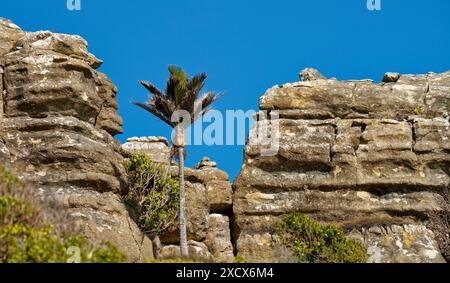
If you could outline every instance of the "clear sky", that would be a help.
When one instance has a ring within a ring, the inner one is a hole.
[[[81,0],[81,11],[69,11],[66,7],[66,0],[21,0],[13,1],[1,0],[0,16],[10,19],[27,31],[46,30],[83,36],[90,43],[90,51],[105,62],[100,70],[106,73],[118,87],[119,111],[124,120],[124,134],[116,137],[123,142],[130,136],[170,135],[169,127],[138,108],[130,105],[129,100],[146,100],[146,91],[136,82],[141,79],[150,80],[163,90],[167,76],[167,65],[178,64],[191,74],[204,71],[209,74],[206,90],[224,91],[227,95],[216,104],[216,109],[222,111],[234,109],[258,109],[258,99],[269,88],[274,85],[298,80],[298,72],[305,67],[316,67],[326,76],[341,79],[359,79],[372,78],[378,82],[386,70],[407,73],[442,72],[450,69],[450,0],[381,0],[382,11],[368,11],[365,0],[175,0],[168,1],[138,0]],[[239,172],[243,156],[243,146],[203,146],[188,146],[188,166],[194,166],[202,156],[210,156],[233,179]]]

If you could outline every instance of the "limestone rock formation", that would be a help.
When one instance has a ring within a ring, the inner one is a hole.
[[[375,84],[370,80],[339,81],[325,78],[318,70],[307,68],[300,73],[300,81],[270,88],[260,100],[260,110],[278,114],[274,120],[268,120],[266,115],[257,115],[258,121],[250,133],[249,141],[258,140],[259,129],[270,129],[275,154],[262,154],[262,146],[249,142],[245,148],[244,163],[234,185],[234,193],[227,174],[208,158],[204,158],[194,169],[186,168],[187,205],[189,249],[194,258],[201,261],[233,262],[235,254],[254,262],[290,262],[296,260],[286,248],[277,245],[276,223],[291,212],[302,212],[316,220],[341,227],[349,237],[359,240],[367,247],[370,262],[442,262],[450,259],[450,119],[450,72],[419,75],[405,75],[386,73],[381,84]],[[154,258],[165,259],[179,257],[178,236],[178,222],[152,241],[140,231],[120,197],[128,191],[124,166],[124,155],[138,152],[147,154],[152,160],[165,166],[173,177],[178,177],[178,167],[170,162],[168,141],[162,137],[130,138],[123,146],[113,137],[122,132],[122,121],[117,112],[117,89],[108,77],[97,70],[103,62],[88,52],[87,43],[82,37],[48,32],[25,32],[10,21],[0,18],[0,163],[5,165],[49,204],[49,209],[64,209],[70,218],[66,220],[92,241],[109,241],[125,253],[129,262]]]
[[[195,183],[187,181],[186,184],[186,207],[187,223],[186,227],[187,231],[187,236],[189,240],[193,240],[199,242],[204,241],[206,237],[209,224],[209,204],[207,192],[205,186],[200,183]],[[179,243],[179,223],[177,220],[171,227],[162,233],[160,237],[161,241],[165,244],[175,244]]]
[[[299,77],[301,81],[308,81],[321,80],[326,79],[317,69],[311,68],[306,68],[300,72]]]
[[[166,164],[170,164],[169,161],[170,156],[169,152],[168,143],[167,139],[163,137],[143,137],[141,138],[135,137],[131,138],[128,138],[126,143],[122,145],[123,150],[128,154],[137,153],[143,153],[147,154],[152,161],[157,163]]]
[[[341,227],[352,237],[361,239],[369,249],[372,261],[391,262],[444,262],[443,254],[449,259],[449,230],[448,189],[450,181],[450,125],[448,114],[450,107],[450,72],[440,74],[432,73],[424,75],[404,75],[386,80],[395,82],[376,84],[369,81],[341,81],[322,79],[292,83],[270,88],[260,100],[260,109],[279,113],[279,120],[259,120],[254,127],[267,127],[274,131],[279,127],[277,134],[279,146],[275,156],[261,156],[261,146],[250,143],[245,147],[245,159],[240,173],[235,182],[234,207],[235,242],[238,254],[252,261],[264,262],[283,261],[278,249],[271,244],[276,236],[275,224],[285,215],[294,212],[302,212],[317,220],[334,224]],[[257,131],[251,130],[249,140],[256,140]],[[436,225],[444,229],[435,229]]]
[[[398,81],[401,76],[401,74],[397,73],[390,72],[386,72],[383,78],[383,82],[388,83],[394,83]]]
[[[211,167],[213,168],[217,166],[217,163],[213,161],[210,160],[209,157],[204,157],[195,167],[195,169],[200,169],[206,167]]]
[[[13,47],[16,41],[21,38],[24,34],[24,32],[16,25],[9,20],[2,18],[0,18],[0,57],[9,52]]]
[[[229,217],[221,214],[209,214],[209,222],[208,233],[205,242],[210,251],[214,257],[215,261],[219,262],[232,263],[234,260],[233,246],[231,242],[230,226],[230,222]]]
[[[66,209],[70,217],[67,221],[77,226],[83,234],[93,241],[109,241],[126,254],[129,262],[153,257],[152,242],[139,231],[119,197],[127,188],[121,145],[113,136],[122,132],[121,126],[122,122],[117,112],[116,88],[105,75],[95,70],[102,62],[87,51],[87,42],[78,36],[51,33],[47,31],[35,32],[23,32],[8,20],[0,19],[0,133],[0,161],[10,166],[12,171],[44,198],[57,207]]]
[[[190,243],[190,250],[195,259],[203,261],[230,262],[234,261],[233,247],[231,237],[229,216],[231,216],[232,206],[232,188],[227,174],[216,167],[216,163],[205,156],[194,169],[185,168],[186,194],[187,234]],[[166,139],[155,137],[144,137],[140,138],[130,138],[122,147],[127,154],[134,153],[144,153],[154,161],[167,166],[169,158],[169,151]],[[154,247],[156,257],[160,259],[179,258],[179,235],[178,222],[176,221],[156,239]],[[178,178],[178,166],[172,165],[167,168],[174,178]]]
[[[203,243],[190,240],[189,239],[188,244],[189,258],[194,261],[205,262],[213,262],[215,257],[210,253],[207,246]],[[180,247],[176,245],[166,245],[157,250],[156,255],[159,260],[181,259],[181,254]]]

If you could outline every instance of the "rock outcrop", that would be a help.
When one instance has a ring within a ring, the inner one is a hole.
[[[227,174],[216,167],[216,163],[204,157],[194,169],[185,167],[186,193],[187,234],[189,242],[190,255],[196,260],[222,262],[234,262],[234,257],[230,229],[230,218],[232,210],[232,188]],[[153,161],[166,166],[173,177],[178,177],[178,166],[169,162],[168,140],[160,137],[144,137],[142,138],[130,138],[122,146],[124,151],[128,153],[143,153],[149,156]],[[160,259],[178,258],[180,254],[178,221],[171,226],[155,240],[154,248],[156,257]]]
[[[95,69],[101,65],[101,61],[87,51],[87,42],[78,36],[51,33],[47,31],[33,32],[25,32],[7,20],[0,18],[0,161],[10,167],[12,171],[40,195],[59,209],[66,209],[70,217],[67,221],[78,227],[80,231],[92,241],[109,241],[127,255],[128,260],[133,262],[146,258],[153,258],[152,243],[139,229],[130,217],[126,208],[120,199],[120,194],[126,192],[127,186],[120,143],[112,137],[121,132],[122,121],[117,112],[116,88],[106,76]]]
[[[233,262],[235,254],[253,262],[288,262],[294,260],[288,249],[277,244],[276,223],[287,214],[301,212],[320,222],[330,223],[342,228],[350,238],[358,239],[368,248],[369,262],[443,262],[450,259],[450,119],[450,73],[417,75],[385,74],[382,84],[375,84],[370,80],[339,81],[326,78],[316,70],[308,68],[299,73],[301,81],[271,88],[260,100],[260,110],[277,114],[273,120],[267,120],[268,115],[257,115],[258,121],[250,133],[249,141],[258,140],[258,129],[269,129],[275,154],[262,154],[263,146],[250,142],[246,145],[244,163],[232,189],[228,175],[216,167],[216,163],[205,157],[194,169],[186,168],[187,210],[187,228],[190,252],[197,261]],[[103,62],[88,52],[86,41],[82,37],[47,32],[24,32],[10,21],[0,18],[0,161],[49,204],[49,209],[65,210],[71,224],[92,241],[109,241],[125,253],[129,262],[154,258],[165,259],[179,257],[178,222],[152,241],[140,231],[121,199],[128,189],[124,166],[124,153],[146,153],[153,161],[165,165],[174,178],[178,176],[178,167],[169,160],[168,140],[160,137],[131,138],[122,146],[113,136],[122,132],[122,122],[117,112],[116,88],[106,75],[96,70]]]
[[[360,239],[368,248],[371,262],[444,262],[443,254],[449,260],[449,205],[448,190],[450,179],[450,126],[448,114],[450,107],[450,72],[440,74],[410,75],[386,74],[384,83],[376,84],[369,80],[359,81],[338,81],[334,79],[326,79],[317,72],[308,69],[300,74],[304,81],[273,87],[260,99],[260,110],[279,113],[279,120],[259,120],[254,127],[267,127],[277,132],[279,144],[277,153],[272,156],[262,156],[260,146],[249,143],[245,148],[245,159],[240,173],[235,182],[234,207],[234,227],[237,253],[250,261],[265,262],[286,261],[281,248],[273,244],[276,237],[276,224],[284,215],[294,212],[302,212],[321,222],[331,223],[343,228],[350,237]],[[256,140],[257,131],[252,129],[249,140]]]
[[[122,145],[123,150],[130,154],[133,153],[144,153],[154,162],[159,163],[165,165],[171,164],[169,158],[170,156],[167,139],[163,137],[144,137],[140,138],[134,137],[136,138],[129,138],[126,143]]]

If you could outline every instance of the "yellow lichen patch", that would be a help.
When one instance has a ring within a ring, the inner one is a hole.
[[[409,232],[404,231],[403,233],[404,243],[407,249],[409,249],[411,247],[412,243],[415,239],[413,235]]]
[[[418,107],[415,107],[412,111],[414,114],[419,115],[423,113],[423,108],[420,106],[416,106]]]

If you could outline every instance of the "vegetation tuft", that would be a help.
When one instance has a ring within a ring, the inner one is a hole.
[[[280,235],[281,243],[289,248],[295,255],[299,262],[322,263],[362,263],[367,262],[367,251],[359,242],[352,240],[348,240],[345,236],[343,232],[330,225],[323,225],[316,222],[304,215],[299,213],[294,213],[284,218],[278,225],[278,234]]]
[[[179,191],[177,181],[170,176],[162,165],[155,164],[144,154],[132,154],[125,164],[129,181],[129,193],[125,196],[124,201],[128,205],[135,211],[138,225],[143,231],[151,236],[156,236],[168,228],[178,218],[179,204]]]
[[[102,243],[95,247],[85,238],[76,234],[65,226],[63,218],[52,215],[48,210],[44,209],[42,204],[37,202],[35,197],[26,190],[16,177],[10,174],[4,167],[0,165],[0,263],[60,263],[75,262],[90,263],[123,262],[126,258],[111,243]]]

